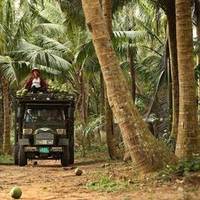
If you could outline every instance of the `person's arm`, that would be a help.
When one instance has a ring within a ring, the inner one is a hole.
[[[46,90],[48,89],[48,85],[46,81],[42,79],[41,80],[41,87]]]

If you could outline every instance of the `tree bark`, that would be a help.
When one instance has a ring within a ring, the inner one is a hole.
[[[87,126],[88,110],[88,85],[87,81],[85,77],[84,71],[82,69],[81,74],[81,91],[82,95],[81,110],[81,116],[83,127],[85,131],[86,124]],[[86,135],[84,130],[84,136],[83,140],[84,146],[85,149],[86,146],[89,147],[91,146],[90,135]],[[85,157],[85,152],[83,153],[84,155]]]
[[[114,160],[114,159],[118,159],[117,150],[117,143],[115,139],[115,136],[113,124],[113,116],[112,111],[108,102],[108,100],[106,96],[105,105],[105,117],[106,127],[105,125],[106,131],[106,138],[108,150],[109,157]]]
[[[170,11],[167,13],[168,25],[168,38],[169,44],[170,60],[172,84],[172,117],[171,134],[171,138],[175,140],[176,141],[178,130],[178,120],[179,114],[178,116],[179,110],[179,93],[178,74],[178,68],[177,53],[177,49],[176,44],[177,46],[176,37],[176,22],[175,5],[175,1],[173,1],[170,5],[168,10]]]
[[[103,14],[106,24],[107,29],[110,36],[111,38],[112,34],[112,0],[102,0],[102,8]]]
[[[10,105],[11,105],[9,93],[9,84],[7,80],[3,77],[1,78],[2,84],[3,102],[3,106],[4,120],[4,124],[3,141],[3,153],[6,154],[10,154],[11,152],[10,134],[11,130],[11,109]]]
[[[135,47],[132,47],[132,40],[129,40],[128,51],[127,53],[130,70],[131,80],[131,91],[133,102],[135,105],[136,95],[136,84],[135,67],[135,60],[137,53],[137,51]],[[125,151],[123,159],[125,161],[127,161],[131,159],[130,157],[130,153],[129,152],[126,144],[124,144]]]
[[[97,0],[82,0],[83,9],[88,27],[92,34],[93,43],[98,57],[106,86],[109,103],[122,133],[123,140],[128,146],[130,153],[132,159],[140,170],[144,172],[148,172],[156,170],[162,167],[167,163],[169,163],[175,160],[175,156],[164,145],[159,142],[153,137],[132,101],[132,97],[127,84],[123,75],[119,62],[115,53],[113,49],[110,37],[108,32],[106,28],[106,24],[103,16],[99,1]]]
[[[105,113],[105,98],[104,85],[103,76],[101,70],[100,73],[100,107],[99,111],[100,110],[101,122],[100,133],[100,138],[101,136],[101,132],[102,134],[105,129],[104,123],[105,121],[105,117],[104,119]]]
[[[180,158],[191,158],[194,154],[199,152],[199,146],[200,146],[198,137],[197,124],[197,103],[195,83],[193,57],[192,52],[193,54],[192,28],[191,9],[191,0],[176,0],[176,21],[177,41],[178,63],[179,88],[179,113],[178,132],[176,148],[176,155]]]
[[[1,85],[1,96],[2,98],[0,102],[1,102],[0,117],[0,153],[3,153],[3,102],[2,87],[2,82]],[[3,21],[3,7],[4,1],[2,0],[0,2],[0,23],[4,22]],[[1,55],[4,50],[4,43],[2,39],[0,39],[0,53]]]
[[[3,31],[1,31],[0,46],[0,53],[2,56],[3,52],[5,52],[5,40]],[[4,6],[4,0],[0,0],[0,25],[2,23],[3,25],[3,20]]]
[[[200,4],[199,0],[197,0],[195,1],[196,7],[196,13],[197,23],[196,28],[198,40],[200,40]],[[200,78],[199,76],[198,85],[198,102],[199,102],[200,98]],[[198,125],[200,122],[200,104],[198,103]],[[197,65],[200,65],[200,53],[198,53],[197,58]]]
[[[77,118],[79,119],[81,127],[81,132],[78,134],[81,134],[81,140],[82,152],[81,152],[83,157],[84,157],[86,153],[86,149],[87,143],[88,141],[88,145],[90,143],[90,139],[85,133],[85,129],[87,124],[88,110],[88,84],[82,67],[79,71],[78,76],[77,82],[79,83],[79,98],[78,98],[76,107],[77,113]]]
[[[1,96],[0,101],[0,154],[3,153],[3,115],[4,117],[3,112],[3,100],[2,95],[3,97],[2,92],[2,84],[0,84],[0,92]]]
[[[131,90],[133,101],[135,104],[136,94],[136,83],[135,68],[135,61],[137,53],[137,52],[136,48],[131,46],[132,45],[132,41],[130,40],[129,39],[128,54],[128,60],[130,68],[131,80]]]
[[[118,159],[120,158],[119,153],[117,138],[115,133],[113,123],[114,123],[113,119],[113,115],[112,111],[108,102],[107,93],[105,96],[105,123],[107,141],[108,151],[109,155],[111,159]],[[112,0],[102,0],[102,10],[103,14],[106,24],[109,35],[112,37]]]

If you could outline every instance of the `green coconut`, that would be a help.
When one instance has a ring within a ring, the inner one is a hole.
[[[22,190],[18,187],[16,186],[12,188],[10,192],[11,197],[14,199],[20,199],[20,198],[22,194]]]
[[[81,176],[83,172],[81,169],[77,168],[75,170],[75,175],[77,176]]]

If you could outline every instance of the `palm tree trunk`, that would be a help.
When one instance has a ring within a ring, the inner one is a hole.
[[[1,78],[2,84],[3,102],[4,121],[4,125],[3,140],[3,153],[6,154],[10,154],[11,152],[10,134],[11,130],[11,109],[10,105],[11,105],[9,93],[9,84],[7,80],[3,77]]]
[[[5,46],[4,35],[2,31],[1,30],[0,44],[0,54],[2,55],[5,50]],[[3,23],[3,19],[4,5],[4,0],[0,0],[0,24]]]
[[[196,7],[196,13],[197,23],[196,27],[198,40],[200,40],[200,2],[197,0],[195,1]],[[200,99],[200,79],[199,77],[198,84],[198,103]],[[198,124],[200,124],[200,104],[198,104]],[[197,58],[197,65],[200,65],[200,53],[198,53]]]
[[[191,6],[191,1],[187,0],[176,0],[176,19],[177,41],[178,62],[179,90],[179,113],[178,132],[176,150],[176,155],[180,158],[189,158],[193,156],[193,154],[198,153],[200,144],[199,145],[197,126],[197,103],[195,83],[194,70],[193,58],[192,54],[193,50],[192,31]]]
[[[170,5],[169,10],[167,14],[168,24],[168,38],[169,44],[170,60],[172,84],[172,117],[171,134],[171,138],[175,140],[176,141],[178,130],[178,123],[179,103],[179,95],[178,76],[178,63],[177,59],[176,36],[176,24],[175,5],[175,1],[173,1]]]
[[[101,137],[101,133],[103,133],[105,126],[104,127],[105,118],[104,120],[105,112],[105,98],[104,85],[103,76],[101,70],[100,73],[100,110],[101,122],[101,126],[99,132],[100,130],[100,139]]]
[[[112,0],[102,0],[102,10],[103,14],[106,24],[107,29],[109,34],[110,34],[110,38],[112,35]]]
[[[0,109],[0,153],[4,152],[3,151],[3,102],[2,87],[2,82],[1,84],[1,96],[2,98],[0,102],[1,102]],[[4,22],[3,21],[3,7],[4,1],[2,0],[0,2],[0,23]],[[0,38],[0,52],[1,54],[4,50],[4,43]]]
[[[0,95],[1,93],[0,97],[1,95],[0,102],[0,154],[3,153],[3,100],[2,95],[3,97],[2,92],[2,84],[0,84]]]
[[[82,126],[84,131],[83,136],[82,144],[83,150],[83,156],[85,156],[85,150],[86,146],[90,146],[90,142],[89,135],[85,135],[85,128],[87,124],[88,110],[88,94],[87,81],[86,81],[84,72],[82,69],[80,76],[81,96],[82,100],[81,98],[80,116],[81,114],[80,118],[82,122]]]
[[[106,138],[108,150],[109,157],[112,159],[117,159],[117,154],[116,149],[117,147],[115,143],[116,143],[115,138],[113,123],[113,116],[112,111],[109,105],[107,97],[106,96],[105,103],[105,120],[106,126],[105,124],[106,132]]]
[[[132,95],[133,103],[135,103],[136,95],[136,83],[135,68],[135,64],[134,60],[136,57],[137,51],[135,47],[134,48],[130,45],[132,45],[132,40],[129,40],[128,51],[127,53],[130,70],[131,78],[131,93]],[[124,144],[125,151],[123,159],[125,161],[127,161],[131,159],[130,157],[130,153],[129,152],[126,144]]]
[[[171,133],[172,128],[172,121],[173,121],[172,117],[169,117],[173,115],[172,102],[172,81],[171,64],[170,54],[169,47],[169,42],[167,39],[166,52],[166,59],[167,75],[167,80],[168,84],[167,82],[168,90],[168,119],[169,123],[168,125],[168,129]],[[170,135],[170,140],[171,138],[171,134]],[[171,140],[174,141],[174,140],[175,139]]]
[[[131,80],[131,90],[133,101],[135,104],[136,94],[136,83],[135,68],[135,64],[134,59],[135,59],[137,54],[136,49],[135,47],[131,47],[132,43],[131,39],[130,41],[129,39],[128,54],[128,60],[130,68]]]
[[[106,86],[107,90],[108,100],[114,115],[122,133],[123,140],[127,144],[132,160],[134,160],[138,168],[144,172],[150,172],[162,167],[167,163],[174,161],[174,155],[162,144],[157,141],[152,135],[143,121],[141,116],[133,103],[131,94],[129,90],[128,85],[123,75],[119,62],[115,53],[112,47],[111,39],[108,32],[106,28],[106,24],[103,16],[99,1],[97,0],[82,0],[82,3],[88,27],[92,34],[93,43],[98,57]]]
[[[105,123],[107,141],[108,151],[109,155],[111,159],[119,159],[119,158],[118,145],[117,141],[116,136],[113,125],[113,115],[112,111],[108,102],[107,93],[105,96]],[[110,35],[111,38],[112,36],[112,0],[102,0],[102,9],[103,13],[106,23],[108,31]]]
[[[3,8],[4,0],[1,0],[0,3],[0,23],[2,23],[3,19]]]

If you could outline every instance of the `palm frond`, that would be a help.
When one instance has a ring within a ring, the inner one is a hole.
[[[37,65],[41,65],[45,66],[59,70],[63,70],[67,71],[69,67],[70,69],[71,64],[60,56],[56,55],[56,51],[49,49],[45,49],[43,48],[27,42],[28,41],[22,40],[21,41],[17,50],[11,53],[14,53],[16,58],[24,59],[24,60],[29,62],[32,63],[33,66],[39,64]]]
[[[112,0],[112,9],[113,13],[114,13],[120,9],[125,5],[128,3],[133,2],[133,0],[123,0],[125,1],[117,0]]]
[[[41,46],[46,49],[50,49],[63,53],[66,51],[67,51],[68,46],[65,44],[63,44],[57,40],[53,38],[48,37],[44,35],[40,35],[42,34],[38,35],[38,37],[36,37],[37,41],[37,43]]]
[[[68,28],[73,26],[74,25],[78,26],[82,28],[85,28],[85,20],[82,8],[81,0],[74,0],[68,1],[66,0],[62,0],[60,3],[61,10],[62,10],[65,15],[65,23],[68,27]]]
[[[48,2],[49,1],[45,1],[45,5],[43,10],[39,12],[40,17],[49,21],[50,23],[55,24],[60,24],[60,25],[64,23],[65,19],[63,14],[58,3],[59,2],[54,1]]]
[[[161,44],[163,44],[163,43],[159,37],[159,35],[158,37],[154,31],[152,31],[152,29],[148,26],[144,23],[144,22],[137,18],[135,18],[135,20],[137,24],[138,25],[142,27],[143,29],[144,27],[144,29],[148,34],[151,38],[152,40],[155,39]]]
[[[146,37],[146,32],[144,31],[114,31],[113,33],[115,38],[122,40],[124,40],[128,41],[129,39],[136,40],[136,39],[139,40],[144,39],[145,35]]]
[[[80,46],[80,47],[75,56],[75,61],[78,65],[79,64],[83,63],[86,58],[89,57],[93,56],[95,53],[94,47],[91,39],[90,41],[89,41],[86,43]]]
[[[92,55],[94,56],[88,56],[85,60],[84,64],[84,68],[87,73],[91,73],[94,77],[94,73],[101,71],[100,70],[100,66],[97,58],[96,55]]]
[[[43,23],[36,25],[33,30],[33,31],[37,31],[39,33],[45,33],[51,35],[51,36],[54,35],[57,37],[60,37],[64,35],[65,33],[65,28],[64,26],[60,24],[46,23]]]
[[[1,74],[3,74],[7,79],[8,80],[13,83],[13,82],[17,81],[15,82],[18,82],[17,74],[15,68],[14,69],[14,64],[12,58],[8,56],[0,56],[0,62],[1,70]]]

